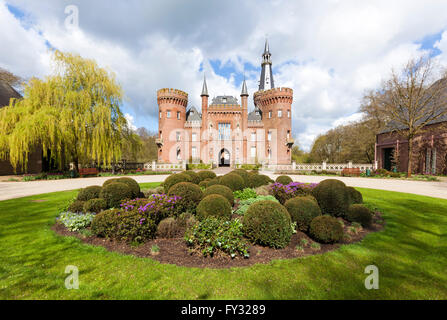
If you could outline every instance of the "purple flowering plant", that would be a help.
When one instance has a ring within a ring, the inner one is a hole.
[[[290,184],[284,185],[280,183],[274,183],[271,187],[273,194],[278,201],[283,204],[288,200],[295,197],[300,196],[311,195],[312,191],[318,184],[314,183],[306,184],[308,183],[295,182],[291,182]]]

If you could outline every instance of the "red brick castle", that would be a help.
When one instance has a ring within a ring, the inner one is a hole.
[[[206,78],[203,84],[201,113],[194,107],[188,108],[188,94],[180,90],[174,89],[162,89],[157,92],[159,111],[159,137],[157,141],[159,162],[172,163],[186,162],[191,163],[203,162],[221,166],[233,166],[239,164],[254,164],[258,163],[279,164],[291,164],[291,149],[294,142],[291,133],[291,125],[293,90],[289,88],[275,88],[273,77],[271,56],[267,40],[262,58],[262,68],[259,87],[259,91],[254,93],[255,110],[248,112],[248,92],[245,79],[242,86],[241,97],[241,105],[234,96],[216,96],[210,104]]]

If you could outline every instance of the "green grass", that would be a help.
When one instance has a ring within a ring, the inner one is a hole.
[[[361,243],[342,247],[338,250],[303,258],[273,262],[267,265],[257,265],[250,267],[218,270],[180,267],[172,265],[163,265],[149,258],[139,258],[108,252],[104,248],[85,245],[75,238],[66,238],[58,236],[50,230],[58,213],[58,208],[75,195],[75,191],[56,193],[0,202],[0,299],[447,299],[447,200],[406,194],[365,189],[360,189],[367,203],[376,205],[382,209],[387,225],[384,231],[368,235]],[[364,286],[364,268],[372,263],[380,269],[380,290],[366,290]],[[64,271],[67,264],[79,267],[80,290],[66,290],[64,284],[66,275]],[[155,186],[145,184],[145,188]],[[34,200],[46,200],[41,203]]]

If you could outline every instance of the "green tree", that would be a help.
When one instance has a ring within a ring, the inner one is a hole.
[[[85,59],[78,55],[54,51],[54,73],[43,80],[33,78],[24,87],[24,99],[13,101],[9,106],[0,110],[0,159],[9,159],[14,168],[21,167],[26,168],[29,153],[38,145],[42,146],[44,156],[49,157],[61,169],[69,163],[74,162],[77,169],[80,161],[94,161],[108,167],[114,160],[120,159],[123,144],[129,143],[125,138],[127,127],[127,122],[120,109],[123,95],[122,89],[116,81],[114,74],[98,66],[94,60]]]

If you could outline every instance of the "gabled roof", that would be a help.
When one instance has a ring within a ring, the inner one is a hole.
[[[187,112],[186,115],[186,121],[192,122],[194,121],[201,122],[202,117],[201,116],[201,115],[193,105]]]
[[[248,114],[248,121],[262,121],[262,112],[259,108],[255,108],[255,110],[254,110]]]
[[[0,81],[0,108],[4,107],[9,105],[11,97],[12,98],[14,98],[19,99],[23,97],[13,88],[7,83],[5,81],[1,80]]]
[[[211,105],[237,105],[238,103],[238,99],[232,96],[218,96],[214,98],[213,99]]]

